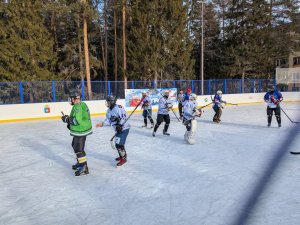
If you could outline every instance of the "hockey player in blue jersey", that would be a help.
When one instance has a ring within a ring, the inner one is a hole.
[[[142,113],[144,120],[144,125],[141,127],[147,127],[147,118],[149,119],[151,124],[151,128],[153,128],[154,124],[154,122],[152,118],[152,105],[150,97],[147,94],[147,92],[143,91],[142,94],[143,99],[141,108],[143,109],[143,115]]]
[[[215,112],[215,114],[213,118],[213,122],[218,123],[222,122],[221,121],[220,119],[222,114],[222,108],[225,108],[222,105],[222,103],[226,103],[225,104],[228,102],[222,100],[222,91],[218,90],[216,94],[213,99],[213,109]]]
[[[96,127],[110,126],[114,129],[116,133],[115,138],[115,146],[118,152],[119,156],[116,160],[117,162],[118,160],[117,166],[121,166],[125,163],[127,162],[127,154],[124,146],[129,132],[130,126],[127,122],[125,123],[127,116],[127,114],[125,110],[121,105],[117,105],[116,102],[116,98],[113,96],[108,96],[106,100],[106,105],[108,108],[106,114],[106,119],[102,122],[97,124]]]
[[[186,131],[184,135],[184,139],[187,143],[192,144],[196,143],[195,142],[195,137],[197,125],[197,119],[196,121],[195,117],[200,117],[202,113],[201,109],[198,109],[197,106],[197,95],[193,93],[191,93],[189,97],[189,101],[186,102],[184,106],[183,120],[183,124],[185,125],[187,130]]]
[[[183,97],[182,103],[183,107],[186,101],[187,102],[189,99],[190,95],[192,91],[191,88],[187,88],[186,91],[186,92]]]
[[[274,111],[278,126],[279,127],[281,127],[281,116],[280,103],[283,99],[283,98],[282,94],[273,87],[269,89],[269,91],[265,94],[264,99],[264,101],[267,102],[267,109],[268,127],[272,126],[271,125],[271,124],[273,113]]]
[[[165,91],[163,94],[163,96],[159,99],[158,112],[157,117],[157,121],[155,125],[154,130],[152,134],[153,137],[155,137],[156,132],[158,128],[162,122],[165,122],[163,133],[165,135],[170,135],[167,131],[169,127],[170,121],[169,110],[171,110],[173,106],[173,105],[170,99],[168,99],[169,97],[169,91]]]

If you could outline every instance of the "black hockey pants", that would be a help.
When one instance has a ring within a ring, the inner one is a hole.
[[[157,116],[157,124],[156,122],[154,129],[154,131],[155,133],[162,122],[165,122],[164,131],[165,132],[167,132],[170,122],[170,117],[167,113],[167,115],[159,114]]]
[[[86,154],[84,150],[86,138],[86,136],[75,136],[73,137],[72,146],[73,148],[77,158],[78,163],[83,165],[87,163],[86,160],[87,162]]]
[[[222,109],[220,108],[219,108],[215,110],[214,108],[215,114],[213,118],[214,123],[215,122],[219,122],[222,114]]]
[[[281,113],[280,106],[277,106],[277,108],[271,108],[267,107],[268,125],[269,124],[271,124],[273,113],[274,111],[276,118],[276,119],[279,125],[280,123],[281,125]]]

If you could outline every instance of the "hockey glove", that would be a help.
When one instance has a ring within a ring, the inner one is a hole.
[[[119,124],[117,124],[116,127],[116,131],[117,133],[121,133],[123,130],[123,125]]]
[[[63,115],[61,118],[64,123],[69,123],[70,118],[69,115]]]
[[[112,122],[119,122],[120,121],[120,117],[112,116],[110,118],[111,123]]]

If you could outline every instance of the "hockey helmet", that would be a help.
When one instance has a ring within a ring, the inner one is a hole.
[[[272,84],[271,84],[267,86],[267,91],[270,92],[275,90],[275,86]]]
[[[81,95],[79,91],[75,90],[70,90],[69,94],[68,101],[71,105],[75,105],[74,104],[75,99],[80,99],[81,97]]]
[[[191,93],[192,89],[191,91],[191,88],[187,88],[186,91],[187,93]]]
[[[197,95],[193,93],[191,93],[189,97],[190,100],[193,101],[197,100]]]
[[[142,91],[142,96],[145,97],[148,95],[146,91]]]
[[[109,96],[107,96],[106,101],[106,106],[111,109],[115,106],[116,102],[116,97],[115,97],[111,95]]]
[[[222,91],[220,90],[219,90],[216,92],[218,93],[216,94],[221,96],[222,95]]]
[[[165,97],[169,97],[170,91],[169,90],[165,90],[163,93],[164,98]]]

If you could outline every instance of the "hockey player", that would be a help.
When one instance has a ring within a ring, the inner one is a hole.
[[[114,160],[118,161],[117,166],[121,166],[125,163],[127,162],[127,154],[124,146],[129,132],[130,126],[127,122],[125,123],[127,116],[127,114],[125,110],[121,105],[117,105],[116,102],[116,98],[113,96],[108,96],[106,100],[106,105],[108,108],[106,114],[106,118],[103,122],[96,124],[96,127],[111,126],[112,126],[116,133],[115,138],[115,146],[118,152],[119,156],[119,157]]]
[[[84,175],[89,173],[87,162],[86,154],[84,150],[86,138],[87,135],[92,134],[92,126],[89,109],[87,105],[83,102],[81,102],[80,93],[76,91],[71,91],[69,95],[69,104],[73,105],[70,116],[68,115],[63,115],[61,118],[63,122],[68,124],[67,126],[70,131],[70,135],[73,136],[72,146],[76,155],[77,159],[77,163],[71,167],[75,171],[75,176],[79,176]]]
[[[281,116],[280,103],[283,99],[283,95],[272,86],[269,90],[265,95],[264,98],[265,102],[267,102],[267,111],[268,125],[266,126],[270,127],[271,125],[271,124],[273,113],[274,111],[278,125],[278,127],[281,127]]]
[[[178,96],[177,94],[178,106],[180,118],[182,121],[183,114],[182,107],[183,109],[182,101],[183,103],[184,95],[183,90],[180,90]]]
[[[151,124],[151,128],[153,128],[154,124],[154,122],[152,118],[152,106],[150,97],[148,96],[146,91],[143,91],[142,94],[143,99],[142,104],[143,114],[142,113],[144,120],[144,125],[141,127],[147,127],[147,118],[149,119]]]
[[[195,117],[200,117],[202,113],[201,109],[198,109],[196,99],[197,101],[197,95],[191,92],[189,100],[184,106],[183,123],[186,127],[187,131],[185,132],[184,139],[187,143],[191,144],[195,144],[195,137],[197,125],[197,119],[196,121]]]
[[[189,100],[189,97],[192,91],[191,88],[187,88],[186,90],[186,94],[185,92],[183,100],[182,103],[184,107],[185,102]]]
[[[222,103],[226,104],[227,102],[222,100],[222,91],[218,90],[216,94],[213,99],[213,108],[215,112],[215,114],[213,118],[213,122],[218,123],[220,123],[221,122],[220,117],[221,119],[222,110],[224,107],[223,108]]]
[[[165,123],[163,131],[163,134],[168,136],[171,134],[167,133],[167,132],[170,122],[169,110],[171,110],[173,106],[172,102],[168,99],[169,97],[169,92],[168,90],[164,92],[162,97],[159,100],[158,111],[157,118],[157,122],[155,125],[154,130],[152,134],[153,137],[155,137],[156,132],[161,123],[164,121]]]

